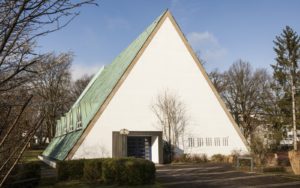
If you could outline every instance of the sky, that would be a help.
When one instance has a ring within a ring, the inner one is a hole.
[[[114,58],[134,40],[149,25],[166,9],[170,10],[194,50],[205,63],[205,68],[207,72],[217,69],[221,71],[227,70],[233,63],[240,59],[248,62],[255,68],[264,68],[271,72],[270,65],[275,63],[275,54],[273,50],[273,41],[277,35],[281,33],[284,27],[288,25],[300,34],[300,1],[296,0],[185,0],[99,0],[97,6],[89,5],[79,9],[80,13],[69,25],[61,30],[42,37],[37,41],[39,53],[54,52],[57,54],[64,52],[72,52],[74,56],[72,67],[72,75],[73,79],[77,79],[85,74],[90,75],[98,71],[103,65],[110,64]]]

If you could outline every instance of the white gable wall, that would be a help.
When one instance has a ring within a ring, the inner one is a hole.
[[[246,147],[221,106],[212,90],[191,56],[169,18],[167,18],[146,49],[108,105],[92,129],[74,155],[73,158],[84,158],[105,157],[112,156],[112,132],[125,128],[131,131],[155,131],[160,130],[157,125],[157,120],[151,109],[156,97],[167,89],[179,96],[181,101],[185,104],[189,118],[189,123],[186,129],[185,140],[185,147],[181,146],[184,152],[199,153],[205,153],[209,156],[218,153],[229,154],[234,150],[238,150],[247,151]],[[213,143],[215,137],[221,137],[221,146],[211,146],[197,147],[197,137],[204,138],[204,143],[206,137],[211,138]],[[195,138],[195,147],[187,147],[187,139],[191,137]],[[222,137],[229,137],[229,146],[222,146]]]

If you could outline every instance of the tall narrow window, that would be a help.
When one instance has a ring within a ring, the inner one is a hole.
[[[223,146],[228,146],[228,137],[224,137],[223,140]]]
[[[67,113],[65,114],[66,118],[66,122],[65,133],[68,133],[69,132],[70,122],[70,115]]]
[[[69,114],[69,130],[70,132],[73,131],[73,116],[72,109]]]
[[[67,122],[67,116],[63,118],[64,121],[63,134],[66,134],[67,132],[67,125],[68,127]]]
[[[204,145],[203,138],[197,138],[197,141],[198,147],[202,147]]]
[[[77,114],[77,129],[81,129],[82,127],[82,117],[80,105],[77,107],[77,112],[76,110]]]
[[[206,138],[206,146],[212,146],[212,138]]]
[[[188,138],[188,147],[194,147],[194,138]]]
[[[216,146],[220,146],[220,138],[216,137],[215,139],[214,137],[214,145]]]

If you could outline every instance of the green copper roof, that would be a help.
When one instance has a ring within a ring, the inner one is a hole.
[[[102,105],[113,89],[130,64],[139,52],[143,45],[154,29],[159,21],[165,13],[160,16],[141,34],[123,51],[115,58],[111,64],[104,67],[95,75],[81,95],[72,107],[68,113],[57,122],[56,129],[56,135],[46,149],[44,150],[43,155],[52,159],[59,160],[64,160],[67,156],[70,151],[76,143],[94,116]],[[77,127],[77,122],[81,120],[81,125]]]

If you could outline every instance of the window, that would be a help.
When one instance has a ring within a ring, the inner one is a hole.
[[[82,127],[82,116],[80,108],[80,106],[78,106],[77,109],[76,113],[77,115],[77,129],[81,129]]]
[[[212,138],[206,138],[206,146],[212,146]]]
[[[57,123],[55,127],[55,137],[59,136],[58,133],[59,135],[58,131],[58,127],[59,125],[58,124],[58,120]]]
[[[223,140],[223,146],[228,146],[228,137],[224,137]]]
[[[220,146],[220,138],[214,138],[214,145],[216,146]]]
[[[188,147],[194,147],[194,138],[188,138]]]
[[[73,124],[73,117],[72,110],[69,115],[69,131],[73,131],[73,127],[74,129]]]
[[[197,138],[197,143],[198,145],[196,146],[201,147],[205,144],[204,143],[203,138]]]

